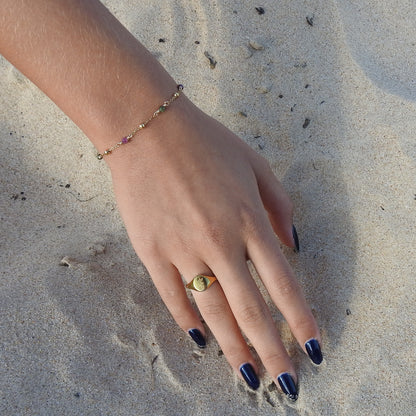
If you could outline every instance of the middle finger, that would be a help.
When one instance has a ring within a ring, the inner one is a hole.
[[[233,256],[234,262],[223,262],[213,269],[221,284],[225,296],[232,312],[239,326],[252,343],[269,374],[273,376],[286,395],[293,400],[297,400],[296,377],[295,370],[280,337],[270,312],[247,266],[245,253],[242,252],[240,256]]]

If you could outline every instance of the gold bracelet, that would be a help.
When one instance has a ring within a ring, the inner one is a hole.
[[[117,143],[111,147],[107,149],[102,153],[97,153],[97,159],[102,160],[104,156],[111,154],[115,150],[121,146],[121,145],[129,143],[131,141],[138,131],[143,129],[155,118],[160,114],[166,111],[170,104],[174,101],[180,96],[181,92],[184,88],[182,84],[178,84],[177,87],[177,91],[155,111],[152,116],[145,121],[139,124],[131,133],[124,137]]]

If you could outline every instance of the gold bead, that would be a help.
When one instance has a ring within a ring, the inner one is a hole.
[[[103,159],[103,155],[101,154],[97,154],[96,156],[98,160],[102,160]]]

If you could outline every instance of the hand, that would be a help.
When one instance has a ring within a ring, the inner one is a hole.
[[[258,387],[256,364],[241,333],[240,328],[252,343],[269,374],[277,381],[284,392],[293,399],[297,398],[295,370],[282,343],[270,312],[248,268],[247,260],[251,260],[275,304],[283,314],[298,342],[317,364],[321,359],[319,347],[320,337],[316,322],[289,265],[281,252],[275,233],[284,244],[294,248],[292,229],[292,204],[265,160],[226,128],[200,111],[187,100],[185,96],[181,96],[169,109],[138,134],[133,141],[105,157],[111,169],[117,202],[131,241],[138,255],[148,270],[160,295],[177,323],[186,332],[192,330],[193,337],[200,346],[204,345],[205,330],[187,296],[181,276],[188,283],[198,274],[214,275],[219,279],[204,292],[192,292],[201,314],[217,340],[231,366],[254,388]]]

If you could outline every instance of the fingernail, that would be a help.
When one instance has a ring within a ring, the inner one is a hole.
[[[297,231],[295,226],[293,224],[292,226],[292,232],[293,238],[295,245],[295,252],[299,252],[300,249],[299,245],[299,241]]]
[[[254,390],[257,390],[260,384],[259,380],[251,364],[250,363],[246,363],[240,366],[240,371],[244,379],[250,388]]]
[[[311,360],[317,365],[321,363],[323,359],[321,349],[319,343],[316,339],[312,338],[305,343],[305,348]]]
[[[279,384],[282,390],[287,396],[290,400],[295,401],[297,400],[298,396],[298,394],[296,386],[292,377],[289,373],[281,373],[277,378]]]
[[[200,348],[205,348],[206,346],[206,341],[204,337],[201,332],[197,329],[190,329],[188,332],[188,333],[198,346]]]

